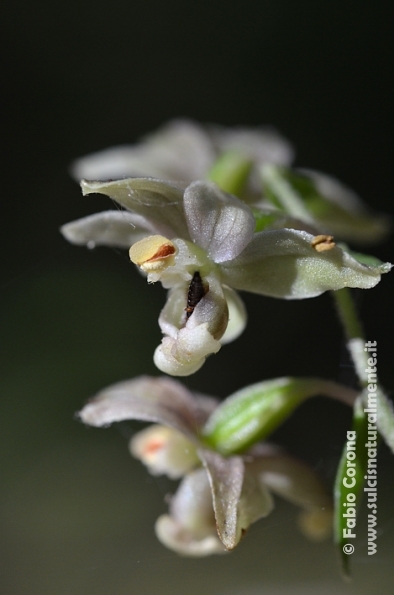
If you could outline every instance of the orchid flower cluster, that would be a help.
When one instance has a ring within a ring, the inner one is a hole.
[[[64,225],[61,232],[70,242],[92,248],[99,245],[115,246],[129,250],[130,259],[151,284],[159,281],[168,292],[167,300],[158,318],[163,337],[153,356],[157,369],[171,376],[188,376],[201,369],[207,357],[242,334],[247,322],[247,312],[238,290],[288,300],[311,298],[331,290],[348,331],[345,303],[349,304],[349,288],[372,289],[392,267],[372,257],[352,252],[344,242],[371,243],[382,239],[390,227],[387,217],[370,212],[352,191],[333,178],[319,172],[292,168],[293,150],[289,143],[272,129],[228,129],[216,126],[201,127],[190,121],[176,119],[135,146],[117,147],[77,160],[72,173],[81,183],[83,194],[102,193],[113,199],[120,208],[98,213]],[[197,556],[234,549],[251,523],[270,513],[273,503],[271,492],[281,495],[303,507],[302,526],[307,535],[317,538],[327,534],[333,515],[331,498],[311,469],[274,446],[263,442],[304,399],[316,395],[327,395],[353,406],[363,397],[350,389],[322,379],[300,378],[280,378],[249,386],[220,403],[213,398],[192,394],[176,380],[164,377],[154,378],[142,377],[106,388],[80,412],[81,420],[98,427],[129,418],[156,423],[131,440],[131,452],[148,466],[151,473],[163,473],[182,481],[170,505],[170,514],[158,518],[155,531],[163,543],[179,553]],[[378,429],[387,443],[394,446],[394,415],[382,390],[381,400],[391,420]],[[349,348],[359,369],[355,342],[363,340],[348,332]]]

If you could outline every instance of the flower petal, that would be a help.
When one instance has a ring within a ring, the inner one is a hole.
[[[131,178],[116,181],[100,182],[81,180],[82,194],[100,193],[108,196],[125,208],[146,218],[157,230],[160,226],[160,233],[170,239],[177,237],[182,237],[186,239],[189,237],[183,208],[183,191],[185,186],[180,183],[172,182],[166,182],[154,179],[144,178]]]
[[[206,358],[210,354],[217,353],[221,347],[220,342],[214,339],[208,329],[208,323],[204,323],[192,328],[185,327],[179,330],[175,339],[172,337],[164,337],[160,346],[157,347],[154,356],[154,360],[155,364],[161,371],[174,376],[187,376],[192,374],[200,369],[204,363]]]
[[[201,368],[207,356],[218,352],[221,346],[220,340],[226,329],[228,321],[228,310],[226,301],[223,294],[221,285],[215,275],[208,275],[204,280],[209,288],[207,292],[195,306],[188,319],[186,315],[187,295],[187,285],[180,284],[170,291],[167,302],[160,315],[159,322],[162,331],[167,335],[163,338],[162,343],[156,350],[154,357],[155,364],[162,371],[168,374],[178,376],[187,376]]]
[[[152,176],[169,180],[185,180],[190,181],[203,178],[214,159],[214,152],[209,138],[202,127],[189,120],[172,120],[155,132],[144,137],[139,144],[114,147],[79,159],[73,164],[72,171],[73,176],[78,180],[83,178],[97,180],[104,180],[138,176]]]
[[[317,296],[328,290],[335,290],[347,287],[372,288],[379,282],[381,274],[390,271],[391,265],[387,263],[379,267],[366,266],[358,262],[345,252],[336,246],[329,250],[318,252],[312,245],[315,236],[303,231],[284,229],[257,233],[243,252],[233,261],[225,262],[220,265],[223,281],[233,288],[285,299],[300,299]]]
[[[244,464],[242,458],[237,456],[226,458],[212,451],[200,449],[198,453],[208,473],[212,493],[212,497],[218,533],[220,538],[226,549],[231,550],[236,546],[241,537],[241,528],[238,522],[238,505],[241,497],[241,493],[244,479]]]
[[[243,127],[233,128],[228,128],[217,126],[212,126],[209,130],[213,141],[219,153],[226,151],[234,150],[260,164],[266,163],[272,163],[285,165],[290,164],[294,156],[294,150],[290,143],[280,135],[273,129],[269,128],[247,128]]]
[[[229,321],[225,333],[221,339],[221,343],[224,344],[231,342],[240,336],[246,327],[247,321],[247,312],[243,301],[237,292],[233,291],[230,287],[224,286],[222,287],[229,311]]]
[[[159,518],[155,527],[157,536],[163,544],[180,554],[194,556],[202,556],[214,553],[224,553],[225,549],[217,536],[210,484],[208,478],[206,470],[200,468],[190,473],[184,477],[170,503],[170,515],[164,515]]]
[[[206,420],[208,414],[205,407],[199,408],[197,397],[193,397],[180,383],[165,377],[154,378],[143,376],[135,379],[118,383],[101,390],[82,410],[79,414],[80,419],[85,423],[94,426],[106,426],[112,423],[130,419],[155,422],[175,428],[189,437],[195,440],[197,430]]]
[[[61,232],[66,239],[73,244],[86,245],[90,248],[100,245],[113,246],[124,248],[129,248],[134,243],[144,238],[149,233],[162,233],[162,226],[158,223],[156,225],[142,216],[122,210],[114,210],[112,211],[106,211],[95,214],[67,223],[61,227]]]
[[[196,539],[191,532],[187,530],[169,515],[161,515],[157,520],[155,526],[155,532],[158,539],[164,546],[180,555],[195,557],[201,557],[215,554],[226,553],[226,550],[216,534],[212,534],[200,539]]]
[[[372,212],[365,206],[359,196],[344,184],[332,177],[317,171],[301,168],[298,172],[305,177],[316,190],[315,194],[308,192],[309,207],[316,221],[334,234],[346,240],[358,242],[365,244],[379,241],[389,232],[391,221],[390,216]]]
[[[184,199],[184,205],[189,232],[192,239],[196,244],[205,249],[212,260],[217,263],[235,258],[251,240],[255,227],[255,222],[252,213],[248,207],[236,198],[221,191],[215,184],[207,182],[194,182],[185,190]]]
[[[278,451],[276,454],[271,454],[263,453],[262,457],[256,456],[250,465],[254,472],[259,474],[262,481],[270,490],[296,505],[308,510],[320,508],[332,508],[332,500],[325,486],[314,471],[302,462],[295,458]]]

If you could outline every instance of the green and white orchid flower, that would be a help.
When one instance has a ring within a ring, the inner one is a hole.
[[[228,434],[231,430],[233,405],[243,408],[244,425],[232,429],[232,444],[245,444],[245,433],[255,436],[256,428],[251,428],[252,419],[256,420],[255,404],[260,410],[261,415],[257,415],[262,430],[267,425],[272,429],[271,419],[261,403],[268,399],[268,409],[288,407],[289,402],[317,394],[325,394],[349,404],[354,401],[353,391],[327,381],[283,379],[246,387],[238,399],[237,393],[221,405],[213,398],[191,393],[182,384],[168,377],[153,378],[144,376],[113,385],[102,390],[80,412],[79,417],[84,423],[98,427],[106,427],[112,423],[127,420],[139,420],[156,424],[134,435],[130,443],[131,453],[146,464],[152,474],[166,474],[171,478],[183,478],[169,505],[169,513],[159,517],[155,527],[158,538],[165,545],[180,554],[191,556],[201,556],[228,551],[236,547],[251,524],[271,512],[274,504],[271,492],[285,498],[300,507],[303,511],[299,519],[300,528],[310,539],[319,540],[331,534],[332,510],[331,498],[316,474],[306,465],[270,444],[256,443],[241,454],[222,455],[220,439],[213,450],[205,438],[213,426],[228,424],[226,439],[222,446],[228,451]],[[276,385],[276,395],[272,393],[272,383]],[[286,392],[285,404],[282,389]]]
[[[160,281],[169,292],[167,302],[159,317],[159,324],[164,335],[162,343],[155,352],[154,360],[160,370],[175,376],[188,376],[200,368],[209,354],[218,352],[222,344],[233,340],[243,331],[246,324],[246,310],[235,289],[283,299],[301,299],[315,297],[328,290],[337,290],[345,287],[372,288],[378,283],[382,274],[390,270],[391,264],[363,265],[335,244],[330,236],[316,235],[293,227],[293,221],[280,215],[280,229],[276,216],[271,214],[263,231],[255,232],[256,221],[250,208],[236,197],[224,192],[212,182],[194,182],[187,186],[158,180],[134,178],[109,182],[82,181],[83,194],[100,193],[108,195],[127,210],[99,213],[63,226],[62,232],[69,241],[91,247],[102,244],[130,248],[130,258],[147,276],[148,282]],[[261,229],[261,217],[257,222]]]

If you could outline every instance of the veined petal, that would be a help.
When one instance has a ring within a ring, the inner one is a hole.
[[[212,492],[213,505],[215,512],[216,523],[219,536],[226,548],[230,550],[235,548],[251,524],[270,513],[273,507],[273,500],[266,488],[261,482],[258,474],[254,473],[253,465],[244,462],[241,457],[236,456],[225,458],[212,451],[200,449],[198,453],[208,473]]]
[[[90,248],[100,245],[113,246],[124,248],[128,248],[134,243],[142,239],[149,233],[161,233],[161,229],[160,225],[156,226],[144,217],[125,211],[117,211],[113,210],[98,213],[70,222],[62,226],[60,230],[64,237],[70,242],[79,245],[86,245]]]
[[[226,549],[230,550],[234,548],[242,537],[242,529],[239,524],[238,519],[238,506],[240,501],[244,477],[244,464],[242,458],[236,456],[225,458],[215,452],[201,449],[198,452],[208,473],[211,488],[217,528],[219,536]]]
[[[149,220],[156,228],[160,227],[161,234],[171,239],[175,237],[182,237],[186,239],[189,237],[183,207],[183,192],[185,185],[181,183],[163,181],[147,178],[131,178],[114,181],[101,182],[82,180],[81,185],[83,194],[100,193],[108,196],[125,208],[138,214]]]
[[[358,262],[347,253],[335,246],[328,250],[319,252],[313,246],[314,236],[304,231],[284,229],[257,233],[251,242],[239,256],[232,261],[221,263],[222,280],[233,288],[285,299],[300,299],[317,296],[328,290],[336,290],[345,287],[372,288],[379,282],[382,273],[388,272],[392,266],[388,263],[376,267],[364,265]]]
[[[198,398],[192,396],[180,383],[165,377],[154,378],[142,376],[133,380],[121,382],[108,387],[99,392],[82,410],[79,414],[80,419],[85,423],[96,427],[107,426],[112,423],[131,419],[154,422],[170,426],[189,436],[192,440],[196,438],[196,430],[206,419],[208,415],[205,406],[199,409],[198,404]]]
[[[247,321],[247,312],[243,301],[237,292],[233,291],[230,287],[224,286],[222,287],[227,304],[229,313],[229,321],[225,333],[221,339],[221,343],[224,344],[231,342],[240,336],[246,327]]]
[[[194,182],[185,190],[184,199],[184,205],[188,227],[192,240],[206,251],[211,259],[217,263],[233,259],[239,254],[251,240],[255,227],[255,222],[252,213],[248,207],[236,198],[221,191],[215,184],[207,182]]]

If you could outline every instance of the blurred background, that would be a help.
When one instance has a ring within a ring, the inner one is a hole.
[[[57,230],[64,222],[110,207],[108,199],[97,195],[84,197],[67,172],[74,158],[117,144],[133,142],[171,118],[180,116],[227,125],[273,125],[295,144],[298,164],[331,173],[357,191],[374,210],[393,213],[392,200],[392,5],[382,0],[316,2],[283,0],[195,2],[126,0],[53,2],[38,0],[33,4],[24,1],[5,5],[2,23],[3,182],[2,186],[1,373],[1,397],[0,592],[5,595],[127,595],[142,592],[152,594],[311,594],[391,592],[394,521],[392,507],[394,461],[385,446],[380,449],[379,467],[378,555],[366,556],[366,510],[359,517],[357,549],[352,558],[354,581],[349,586],[341,580],[333,544],[312,545],[296,532],[294,508],[279,502],[271,517],[255,525],[237,551],[228,556],[197,560],[182,559],[157,543],[152,523],[166,508],[164,497],[176,489],[170,481],[151,477],[127,454],[127,439],[139,426],[132,423],[104,430],[87,429],[73,417],[88,397],[107,384],[142,374],[157,374],[151,356],[160,339],[157,317],[166,296],[161,287],[148,287],[122,251],[100,248],[92,251],[68,245]],[[317,375],[351,383],[354,379],[330,296],[294,303],[245,295],[251,323],[241,338],[210,359],[199,373],[185,381],[190,388],[222,397],[251,382],[288,374]],[[338,404],[318,399],[304,405],[272,438],[309,462],[331,485],[350,421],[350,412]],[[370,340],[378,340],[380,377],[383,385],[392,390],[393,320],[393,278],[387,275],[375,290],[356,294]],[[381,260],[393,260],[392,240],[371,249]],[[316,341],[325,348],[316,353]]]

